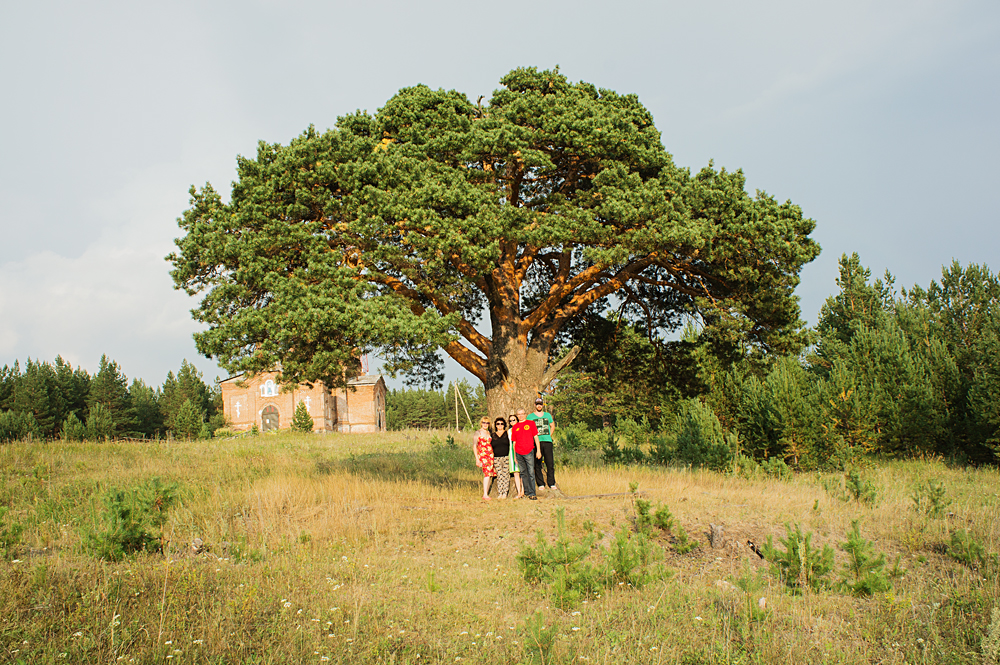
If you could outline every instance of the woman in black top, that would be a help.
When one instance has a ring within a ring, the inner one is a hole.
[[[496,473],[498,498],[503,499],[507,498],[510,489],[509,458],[510,442],[506,427],[506,421],[501,417],[497,417],[494,423],[494,430],[491,434],[491,444],[494,456],[494,469]]]

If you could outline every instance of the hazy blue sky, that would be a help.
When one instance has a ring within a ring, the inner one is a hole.
[[[93,372],[103,352],[117,360],[127,375],[158,384],[187,357],[210,378],[226,373],[196,353],[191,336],[193,299],[173,290],[166,261],[190,185],[210,182],[227,193],[238,154],[253,155],[258,140],[286,143],[311,123],[322,129],[358,108],[374,111],[401,87],[421,83],[489,97],[503,74],[517,66],[559,67],[570,78],[637,95],[651,111],[675,162],[696,169],[708,163],[746,171],[749,186],[795,202],[815,221],[823,253],[801,276],[802,315],[812,323],[824,299],[834,291],[838,256],[857,251],[876,276],[889,268],[901,286],[928,285],[952,259],[1000,268],[997,191],[1000,178],[1000,3],[993,1],[810,2],[776,1],[465,2],[46,2],[5,3],[0,12],[0,365],[29,357],[52,360],[57,353]]]

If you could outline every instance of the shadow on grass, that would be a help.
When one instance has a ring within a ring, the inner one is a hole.
[[[430,450],[417,452],[391,452],[351,455],[345,459],[318,459],[314,470],[321,476],[340,472],[387,482],[417,482],[436,487],[464,485],[475,488],[479,483],[468,479],[470,467],[474,469],[471,452],[461,447],[444,444],[433,446]]]

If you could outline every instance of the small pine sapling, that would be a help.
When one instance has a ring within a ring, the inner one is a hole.
[[[654,555],[654,549],[649,538],[642,533],[632,534],[624,527],[616,533],[606,556],[605,569],[605,584],[610,587],[626,584],[639,589],[653,578],[650,569]]]
[[[675,551],[679,554],[686,554],[699,546],[698,542],[690,539],[685,529],[678,523],[674,546]]]
[[[671,512],[665,504],[657,507],[653,515],[653,524],[669,534],[674,524],[674,519]]]
[[[885,570],[885,555],[880,552],[876,558],[872,543],[861,536],[858,521],[854,520],[847,536],[847,542],[841,543],[840,548],[849,556],[844,568],[844,576],[840,583],[841,587],[848,590],[855,596],[869,596],[887,591],[893,586],[889,578],[890,572]]]
[[[872,481],[862,478],[860,474],[857,470],[851,470],[845,476],[845,485],[852,498],[857,502],[872,505],[876,502],[878,493],[877,489]]]
[[[312,418],[304,401],[300,401],[296,407],[293,415],[292,424],[292,428],[298,432],[307,433],[313,430],[314,423]]]
[[[652,505],[650,501],[642,499],[636,498],[634,504],[636,514],[635,519],[635,526],[636,532],[644,535],[648,537],[652,535],[653,518],[650,512]]]
[[[986,566],[988,559],[984,546],[974,538],[967,529],[959,529],[952,532],[947,551],[948,555],[956,561],[972,569]]]
[[[912,496],[915,510],[933,518],[939,519],[944,517],[952,500],[946,498],[946,490],[943,482],[928,480],[927,482],[916,487]]]
[[[555,625],[546,627],[543,613],[539,610],[531,617],[526,618],[521,632],[525,633],[524,646],[529,662],[545,665],[551,662],[550,655],[554,646],[558,631]]]
[[[812,532],[803,534],[800,525],[796,524],[794,530],[789,523],[786,527],[786,537],[780,540],[786,549],[782,550],[775,548],[770,535],[762,548],[763,555],[772,565],[775,573],[788,587],[801,590],[807,588],[818,590],[827,584],[826,578],[833,568],[834,562],[834,552],[830,546],[825,544],[822,550],[812,547]]]
[[[563,507],[556,510],[557,524],[557,540],[550,545],[539,530],[535,547],[525,546],[517,557],[525,581],[532,583],[542,583],[548,585],[554,604],[563,609],[572,607],[586,594],[595,591],[598,586],[597,576],[591,565],[585,561],[593,547],[597,537],[592,533],[577,541],[571,540],[566,532],[564,512]]]

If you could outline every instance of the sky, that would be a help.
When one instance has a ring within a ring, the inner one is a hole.
[[[558,67],[570,79],[636,95],[651,112],[675,163],[697,170],[709,163],[746,172],[748,187],[798,204],[815,222],[822,255],[802,271],[799,293],[804,321],[815,323],[824,299],[836,292],[837,260],[856,251],[875,276],[891,270],[898,286],[928,285],[954,260],[1000,268],[996,252],[1000,242],[1000,2],[951,0],[803,2],[798,1],[509,1],[501,3],[370,0],[364,3],[290,1],[56,2],[37,0],[0,7],[0,365],[61,356],[93,373],[105,353],[129,376],[157,386],[187,358],[210,380],[228,373],[197,353],[191,334],[200,328],[189,316],[197,301],[174,289],[165,258],[179,233],[176,220],[189,205],[188,188],[208,182],[228,194],[238,155],[253,156],[258,140],[285,144],[312,124],[322,131],[356,108],[376,112],[398,89],[419,83],[488,98],[504,74],[517,66]],[[467,376],[450,364],[449,377]]]

